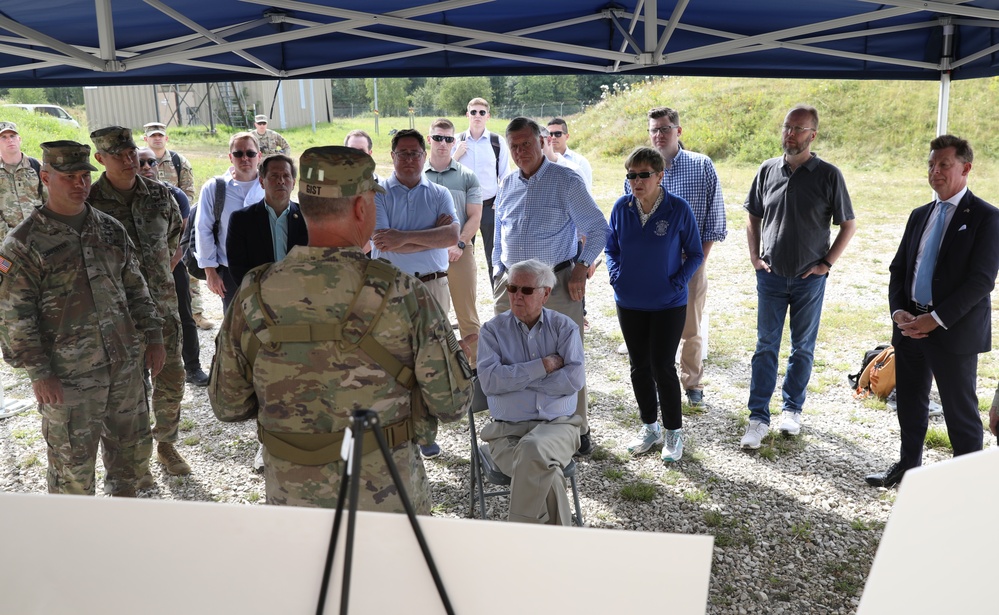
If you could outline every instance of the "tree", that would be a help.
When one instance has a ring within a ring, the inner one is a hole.
[[[368,94],[366,90],[364,80],[360,79],[331,79],[331,85],[333,100],[333,104],[337,106],[346,105],[366,105],[369,101]]]
[[[7,98],[9,103],[26,104],[44,104],[48,102],[45,98],[45,90],[40,88],[11,88],[8,92]]]
[[[65,106],[80,106],[84,104],[83,89],[79,87],[53,87],[44,89],[46,101],[55,104]]]
[[[573,75],[528,75],[519,77],[514,87],[517,103],[535,105],[570,100],[576,100],[578,95],[577,77]]]
[[[409,78],[383,78],[378,80],[378,110],[380,115],[384,117],[393,116],[399,117],[407,114],[410,104],[409,90],[410,82]],[[374,79],[365,79],[365,85],[369,100],[374,104]]]
[[[456,77],[440,80],[441,84],[437,89],[436,107],[446,113],[456,115],[463,115],[467,108],[467,104],[472,98],[481,97],[492,103],[493,94],[490,79],[486,77]]]

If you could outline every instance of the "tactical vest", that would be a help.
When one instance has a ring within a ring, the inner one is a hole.
[[[370,357],[376,364],[410,392],[411,403],[410,414],[401,420],[380,427],[390,448],[412,441],[431,443],[436,434],[437,420],[429,415],[413,370],[401,362],[374,337],[373,331],[387,304],[389,291],[397,276],[397,270],[390,264],[376,260],[367,262],[364,279],[342,321],[325,323],[276,324],[270,316],[261,297],[260,279],[271,266],[255,268],[246,274],[250,281],[239,294],[239,302],[251,301],[251,313],[261,313],[266,327],[258,333],[251,324],[249,346],[243,351],[251,367],[261,346],[277,346],[283,343],[337,342],[341,351],[346,352],[358,348]],[[323,465],[341,460],[340,451],[344,433],[296,433],[268,431],[258,422],[258,437],[271,455],[296,464],[310,466]],[[365,454],[378,450],[374,432],[365,432],[364,437]]]

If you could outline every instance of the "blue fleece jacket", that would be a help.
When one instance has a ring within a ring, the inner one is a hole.
[[[610,217],[610,232],[605,250],[608,271],[617,304],[626,309],[656,311],[687,305],[687,283],[704,259],[698,228],[690,206],[680,197],[668,193],[659,207],[643,228],[638,212],[639,202],[631,195],[621,196],[614,205]]]

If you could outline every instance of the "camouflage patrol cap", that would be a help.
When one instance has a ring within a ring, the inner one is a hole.
[[[144,133],[147,136],[151,136],[157,134],[166,134],[166,125],[158,122],[151,122],[143,125]]]
[[[118,126],[111,126],[94,131],[90,135],[91,139],[96,147],[97,151],[104,152],[111,154],[117,154],[125,149],[137,147],[133,140],[131,129]]]
[[[2,121],[4,122],[0,122],[0,135],[4,132],[10,131],[16,134],[19,134],[16,124],[12,122],[6,121]]]
[[[91,171],[98,171],[98,169],[90,163],[91,146],[68,140],[61,140],[41,143],[40,146],[43,152],[42,159],[43,163],[60,172],[67,173],[84,170]]]
[[[267,123],[268,119],[267,115],[260,114],[259,115],[255,115],[254,119],[255,123]]]
[[[299,190],[301,194],[324,198],[348,197],[358,195],[370,190],[381,193],[386,192],[377,182],[374,176],[375,162],[369,155],[357,149],[340,146],[311,147],[301,155],[299,167]]]

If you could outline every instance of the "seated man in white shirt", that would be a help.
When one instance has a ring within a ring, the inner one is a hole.
[[[478,377],[493,419],[480,433],[482,440],[488,443],[496,464],[512,479],[509,512],[509,521],[558,525],[571,525],[571,511],[562,470],[579,447],[582,417],[574,415],[578,392],[585,383],[583,346],[577,326],[569,317],[543,307],[556,281],[555,273],[545,263],[531,259],[510,266],[506,289],[512,307],[481,326],[479,339]]]

